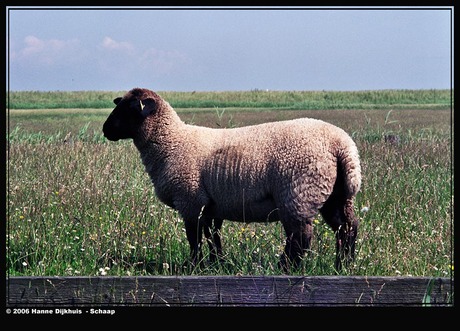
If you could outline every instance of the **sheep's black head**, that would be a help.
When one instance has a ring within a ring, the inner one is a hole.
[[[103,132],[105,137],[110,140],[115,141],[123,139],[135,138],[144,120],[156,110],[156,103],[154,98],[147,96],[145,92],[153,92],[141,89],[134,89],[123,97],[119,97],[113,100],[116,106],[103,125]]]

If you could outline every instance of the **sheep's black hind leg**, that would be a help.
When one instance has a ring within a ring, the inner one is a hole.
[[[296,219],[289,222],[282,222],[286,233],[286,243],[284,252],[280,260],[280,266],[286,274],[292,268],[298,269],[305,253],[309,249],[312,235],[312,225],[310,221],[300,221]]]
[[[351,200],[347,200],[344,209],[345,222],[339,229],[336,233],[336,261],[335,266],[337,270],[341,270],[343,261],[346,267],[355,260],[355,247],[359,223],[359,222],[354,212],[353,202]]]
[[[329,224],[336,235],[336,256],[335,267],[337,271],[341,270],[344,263],[346,268],[355,259],[355,246],[359,222],[355,215],[353,201],[349,199],[345,201],[338,198],[338,196],[331,196],[326,202],[320,210],[323,217],[327,224]]]

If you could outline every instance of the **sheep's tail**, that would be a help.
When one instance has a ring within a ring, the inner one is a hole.
[[[343,146],[338,155],[338,163],[342,171],[344,178],[346,197],[347,199],[351,199],[357,194],[360,189],[361,185],[361,168],[359,154],[357,147],[353,140],[350,137]]]

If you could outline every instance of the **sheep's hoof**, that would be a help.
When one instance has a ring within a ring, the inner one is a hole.
[[[205,262],[204,259],[191,258],[187,260],[182,264],[182,269],[185,270],[190,273],[194,271],[199,270],[205,266]]]
[[[283,273],[288,274],[292,266],[292,264],[289,258],[284,254],[282,254],[279,261],[278,266],[282,271]]]
[[[354,258],[354,254],[353,254],[341,252],[337,254],[335,264],[335,268],[337,272],[341,272],[344,269],[349,269],[351,265],[352,266],[355,259]]]
[[[209,263],[212,264],[225,263],[226,261],[223,255],[219,255],[211,254],[209,258]]]

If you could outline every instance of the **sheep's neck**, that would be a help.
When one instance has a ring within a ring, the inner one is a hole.
[[[143,130],[144,134],[140,137],[133,140],[139,152],[146,171],[149,175],[154,185],[159,179],[168,165],[169,158],[172,157],[174,151],[180,144],[181,139],[178,139],[185,126],[185,123],[183,123],[174,111],[170,116],[163,116],[160,121],[156,118],[151,119],[144,124]]]

